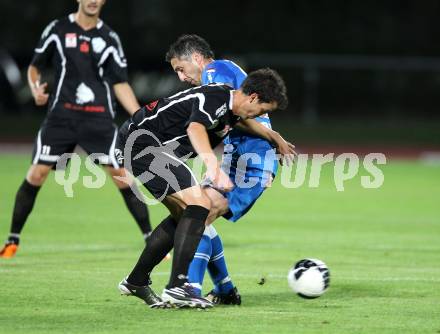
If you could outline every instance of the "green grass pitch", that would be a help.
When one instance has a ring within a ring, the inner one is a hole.
[[[74,198],[66,198],[61,187],[55,183],[52,175],[40,193],[36,205],[22,236],[22,245],[16,258],[0,261],[0,333],[253,333],[440,333],[440,166],[425,166],[417,161],[392,161],[383,167],[385,182],[381,189],[363,189],[360,185],[360,176],[348,181],[344,192],[337,192],[333,183],[331,166],[324,168],[319,188],[286,189],[276,183],[243,220],[235,224],[217,221],[216,226],[222,237],[231,275],[243,296],[243,305],[239,307],[218,307],[208,311],[186,310],[150,310],[137,299],[119,296],[116,285],[131,270],[143,247],[141,236],[114,186],[109,182],[101,189],[86,189],[80,184],[74,185]],[[323,297],[313,300],[303,300],[288,290],[286,279],[287,270],[295,261],[306,257],[315,257],[325,261],[331,270],[331,287]],[[6,237],[15,193],[28,167],[29,156],[1,155],[0,160],[0,238]],[[160,264],[152,276],[154,289],[161,291],[168,277],[170,265],[169,261]],[[157,224],[166,212],[161,206],[152,206],[150,210],[153,225]],[[210,279],[205,277],[205,291],[211,287]],[[262,277],[266,278],[265,285],[257,285]]]

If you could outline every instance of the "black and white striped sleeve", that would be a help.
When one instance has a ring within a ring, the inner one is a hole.
[[[35,49],[33,58],[31,64],[38,68],[43,68],[47,66],[53,54],[54,50],[58,47],[62,47],[60,39],[56,31],[57,20],[54,20],[45,28]]]
[[[202,93],[197,93],[197,98],[193,100],[192,112],[188,124],[192,122],[200,123],[208,129],[214,128],[218,123],[218,119],[224,115],[228,109],[227,107],[228,103],[228,98],[229,94],[227,95],[222,92],[213,94],[211,93],[206,94]]]
[[[103,52],[100,61],[99,66],[104,69],[104,76],[112,85],[115,84],[128,81],[127,68],[127,63],[123,49],[122,44],[119,37],[114,31],[110,31],[109,36],[110,43],[107,47]]]

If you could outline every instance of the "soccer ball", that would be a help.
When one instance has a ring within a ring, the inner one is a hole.
[[[330,273],[328,268],[324,262],[316,259],[304,259],[297,262],[290,270],[287,277],[288,283],[291,289],[299,296],[303,298],[310,299],[316,298],[322,295],[326,291],[329,286],[330,280]]]

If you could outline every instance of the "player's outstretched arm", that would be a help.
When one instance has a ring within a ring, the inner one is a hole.
[[[218,160],[214,153],[209,141],[209,138],[205,127],[203,124],[195,122],[191,122],[187,129],[187,133],[193,147],[196,152],[201,158],[207,169],[205,177],[210,179],[214,183],[215,188],[219,189],[223,191],[228,191],[232,190],[233,186],[232,182],[229,178],[222,170],[219,166]]]
[[[253,119],[248,119],[244,120],[240,120],[235,127],[243,131],[253,135],[257,136],[266,140],[276,147],[278,153],[282,154],[281,155],[280,163],[286,162],[288,166],[291,164],[296,154],[294,145],[287,141],[277,132],[267,127]]]
[[[47,88],[47,83],[40,84],[41,72],[33,65],[29,65],[27,74],[28,80],[28,84],[30,88],[33,97],[37,106],[43,106],[48,102],[49,94],[45,92],[46,86]]]
[[[122,82],[113,85],[113,90],[114,88],[115,95],[118,100],[127,112],[131,115],[133,115],[136,111],[140,109],[140,106],[132,89],[130,85],[126,82]]]

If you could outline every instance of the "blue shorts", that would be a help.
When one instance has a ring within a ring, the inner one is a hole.
[[[225,146],[222,164],[222,168],[229,176],[235,186],[232,191],[224,194],[228,201],[229,211],[223,217],[233,222],[235,222],[247,213],[269,184],[270,185],[277,172],[278,164],[275,151],[271,145],[266,141],[259,138],[246,136],[235,136],[231,138],[227,137],[224,142]]]

